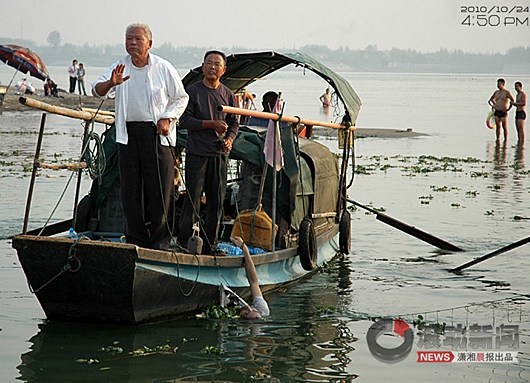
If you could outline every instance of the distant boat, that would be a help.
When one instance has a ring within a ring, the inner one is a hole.
[[[211,304],[219,302],[220,287],[223,283],[246,299],[250,294],[241,255],[216,256],[189,254],[181,250],[163,251],[144,248],[122,242],[122,217],[113,126],[106,132],[104,144],[107,165],[100,182],[94,180],[90,194],[80,201],[74,219],[57,223],[42,230],[32,230],[13,238],[12,246],[16,249],[24,272],[48,319],[53,320],[137,323],[162,320],[202,309]],[[234,218],[223,223],[224,229],[220,236],[222,240],[227,241],[235,222],[242,221],[244,215],[277,216],[280,223],[273,242],[271,227],[259,229],[252,224],[242,231],[247,236],[271,238],[270,245],[262,254],[252,255],[264,294],[308,276],[339,252],[348,253],[350,245],[350,216],[346,208],[347,172],[351,149],[345,146],[341,164],[327,147],[312,140],[297,137],[295,128],[281,128],[285,166],[277,175],[278,187],[272,187],[273,173],[269,167],[263,194],[263,201],[277,200],[276,211],[264,204],[264,211],[252,210],[259,198],[253,180],[264,164],[263,151],[265,129],[242,126],[229,157],[239,161],[240,177],[229,181],[232,190],[240,189],[239,199],[227,191],[224,212],[233,212]],[[235,92],[256,80],[289,64],[302,66],[324,77],[343,102],[345,111],[341,124],[347,127],[354,125],[360,106],[360,101],[348,82],[317,61],[305,55],[264,52],[228,56],[228,70],[222,81]],[[186,84],[199,80],[201,76],[196,67],[182,80]],[[67,231],[73,225],[80,238],[70,238]],[[184,145],[187,131],[179,130],[179,144]]]

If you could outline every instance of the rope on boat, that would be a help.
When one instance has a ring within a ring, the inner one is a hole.
[[[36,294],[50,284],[56,279],[60,276],[67,271],[74,273],[80,270],[81,266],[81,262],[76,255],[76,246],[78,242],[82,239],[88,239],[84,235],[75,240],[74,243],[70,247],[68,251],[68,256],[66,264],[62,267],[58,273],[38,288],[33,290],[32,286],[28,283],[29,289],[32,294]],[[75,260],[76,267],[73,267]]]
[[[53,216],[64,196],[72,179],[74,174],[76,173],[72,172],[60,196],[57,202],[45,223],[38,234],[38,236],[40,236],[46,228],[49,222]]]
[[[67,263],[67,264],[62,267],[58,274],[57,274],[48,281],[38,288],[34,290],[33,290],[32,286],[28,283],[29,288],[31,293],[34,294],[38,293],[39,291],[43,289],[47,286],[64,273],[69,270],[70,270],[70,264]]]
[[[84,147],[83,152],[81,158],[85,160],[89,174],[92,179],[96,179],[96,177],[101,185],[101,177],[105,170],[106,166],[106,158],[105,153],[102,142],[100,137],[97,133],[93,131],[93,124],[92,126],[92,130],[88,133],[84,143]],[[91,147],[92,142],[95,144]]]

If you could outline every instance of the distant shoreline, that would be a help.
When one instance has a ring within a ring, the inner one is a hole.
[[[98,109],[103,98],[91,96],[81,96],[77,94],[72,94],[64,92],[59,92],[60,97],[54,97],[38,95],[28,96],[37,100],[51,105],[69,108],[75,110],[81,110],[81,108],[89,108]],[[355,138],[408,138],[424,136],[428,136],[427,134],[413,131],[412,129],[368,128],[358,128],[355,132]],[[24,105],[19,102],[21,95],[14,92],[9,92],[4,99],[3,105],[0,112],[24,112],[37,111],[39,110]],[[114,111],[114,100],[106,98],[100,110]],[[314,134],[323,136],[329,133],[328,129],[314,128]]]

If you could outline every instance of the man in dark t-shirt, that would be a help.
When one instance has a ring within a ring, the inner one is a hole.
[[[228,155],[238,132],[239,126],[235,115],[217,111],[217,105],[235,106],[235,97],[231,90],[219,81],[226,70],[226,56],[220,51],[209,51],[205,54],[202,69],[204,77],[202,81],[191,84],[185,89],[190,98],[188,105],[180,120],[180,126],[188,130],[188,138],[186,148],[186,156],[185,179],[188,196],[185,200],[180,219],[180,230],[178,240],[180,244],[185,246],[192,235],[192,225],[199,220],[200,204],[203,191],[206,198],[206,208],[204,222],[200,222],[200,229],[207,241],[203,249],[203,254],[215,254],[218,229],[222,214],[222,206],[226,189],[227,167]]]

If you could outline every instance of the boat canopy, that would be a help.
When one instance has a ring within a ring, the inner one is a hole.
[[[227,70],[220,81],[234,92],[240,91],[255,81],[262,79],[268,75],[288,65],[293,65],[310,70],[325,80],[334,90],[344,105],[346,112],[342,122],[355,125],[361,106],[361,100],[347,80],[324,65],[311,57],[302,53],[280,53],[271,51],[263,52],[246,53],[234,54],[227,56]],[[191,70],[183,79],[184,86],[186,86],[202,79],[202,67],[200,66]]]

